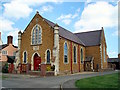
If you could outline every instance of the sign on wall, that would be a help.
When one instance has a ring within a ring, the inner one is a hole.
[[[33,50],[36,50],[34,51],[39,50],[39,46],[33,46]]]

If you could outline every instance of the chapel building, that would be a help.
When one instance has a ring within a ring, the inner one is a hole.
[[[37,12],[28,25],[23,32],[18,32],[18,38],[19,60],[21,64],[29,64],[30,66],[29,70],[30,69],[32,71],[38,71],[39,67],[39,65],[43,63],[47,65],[48,66],[55,66],[55,71],[54,69],[55,75],[66,73],[75,73],[83,71],[95,71],[99,69],[106,69],[107,67],[107,47],[104,33],[104,29],[102,28],[99,30],[92,31],[79,33],[73,33],[60,26],[59,25],[52,22],[45,18],[44,18]]]

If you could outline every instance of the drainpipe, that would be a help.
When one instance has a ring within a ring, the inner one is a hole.
[[[71,74],[73,74],[72,65],[72,41],[71,44]]]
[[[80,56],[79,45],[78,46],[78,62],[79,66],[78,64],[79,68],[79,73],[80,71]]]

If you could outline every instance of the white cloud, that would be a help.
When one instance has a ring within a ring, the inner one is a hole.
[[[51,12],[53,9],[53,7],[49,5],[48,6],[44,6],[40,9],[40,13],[43,14],[45,12]]]
[[[108,52],[109,59],[110,58],[117,58],[118,56],[118,52],[112,51]]]
[[[118,15],[118,6],[113,6],[110,4],[106,2],[95,2],[97,3],[88,4],[88,6],[84,8],[84,9],[81,16],[80,20],[77,21],[74,26],[75,28],[75,32],[87,31],[92,30],[100,29],[102,27],[106,28],[109,27],[116,27],[118,22],[117,23]]]
[[[19,29],[12,26],[15,24],[15,23],[4,18],[5,17],[0,17],[0,33],[1,31],[3,35],[3,33],[9,33],[6,35],[12,35],[14,38],[14,42],[15,40],[14,44],[17,45],[17,38]]]
[[[67,25],[68,25],[72,22],[71,21],[70,19],[66,19],[62,20],[63,23]]]
[[[24,18],[28,17],[33,10],[33,9],[28,6],[28,5],[23,3],[19,3],[18,0],[14,1],[16,0],[14,0],[9,3],[4,4],[4,8],[5,8],[3,15],[6,17],[11,18],[16,18],[17,19]]]
[[[18,29],[13,27],[14,23],[14,22],[8,20],[3,17],[0,17],[0,31],[4,32],[13,30],[17,30]]]
[[[120,38],[120,31],[117,30],[113,33],[111,34],[114,36],[119,36]]]
[[[71,18],[72,14],[63,15],[63,13],[61,16],[56,19],[58,20],[67,19]]]
[[[79,16],[80,8],[78,8],[74,14],[65,14],[67,15],[62,14],[61,16],[56,19],[57,20],[61,20],[64,24],[69,25],[71,23],[72,19],[73,19]]]
[[[12,30],[14,31],[10,31],[7,35],[8,36],[9,35],[13,36],[13,42],[14,40],[13,44],[17,46],[18,46],[18,34],[19,30]]]
[[[10,0],[12,1],[8,0],[5,0],[8,1],[10,2],[9,3],[5,3],[3,4],[5,11],[4,9],[4,14],[3,15],[8,18],[13,18],[17,19],[24,18],[28,17],[33,10],[33,7],[40,6],[40,5],[45,3],[48,2],[52,2],[57,3],[62,1],[56,0]],[[48,7],[43,7],[42,10],[42,12],[51,10],[54,9],[50,6],[46,6]]]

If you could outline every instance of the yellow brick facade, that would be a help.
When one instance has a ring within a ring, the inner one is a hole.
[[[71,73],[71,41],[63,38],[61,36],[60,41],[60,60],[59,58],[60,62],[60,72],[63,73]],[[84,71],[84,64],[81,64],[81,55],[80,51],[82,47],[83,51],[83,62],[85,59],[85,47],[76,43],[72,42],[72,69],[73,73],[78,72],[79,72],[79,61],[80,63],[80,71]],[[66,41],[68,48],[68,62],[66,65],[64,62],[64,44]],[[77,58],[77,63],[74,63],[74,60],[73,62],[74,58],[74,52],[73,54],[74,50],[74,46],[76,46]],[[79,51],[79,56],[78,53],[78,49]],[[78,48],[79,46],[79,50]]]
[[[21,59],[22,64],[23,62],[23,52],[26,51],[27,51],[27,62],[31,64],[32,57],[35,52],[39,53],[40,56],[42,61],[40,62],[44,62],[46,61],[45,58],[45,53],[47,49],[50,49],[51,53],[51,57],[52,56],[53,44],[53,29],[50,27],[49,26],[44,20],[45,19],[42,19],[37,13],[35,17],[35,18],[32,19],[32,20],[26,29],[23,33],[22,35],[21,46],[21,55],[20,53]],[[40,47],[39,48],[39,50],[33,50],[33,47],[35,47],[35,45],[31,45],[31,34],[32,28],[37,24],[39,24],[42,28],[42,44],[36,46]],[[36,18],[38,18],[38,23],[36,22]]]
[[[99,69],[106,69],[107,68],[107,46],[106,46],[106,41],[105,42],[104,31],[102,32],[102,36],[101,36],[101,45],[98,45],[98,46],[90,46],[85,48],[86,50],[85,50],[86,56],[93,56],[94,57],[94,68],[96,70],[97,69],[97,64],[99,64]],[[105,46],[105,61],[104,61],[104,46]],[[102,54],[102,55],[101,54]],[[102,64],[101,64],[102,63]],[[102,66],[101,66],[102,65]]]
[[[23,54],[25,50],[27,53],[27,63],[32,64],[33,62],[33,57],[35,53],[39,54],[39,55],[41,58],[41,62],[47,63],[46,62],[46,50],[48,50],[49,49],[51,53],[50,58],[51,56],[50,60],[52,61],[53,52],[54,44],[54,29],[50,26],[49,25],[39,14],[36,14],[24,31],[21,36],[21,40],[20,55],[20,60],[23,65]],[[85,47],[85,46],[78,44],[65,38],[60,36],[59,39],[59,70],[60,74],[71,73],[71,66],[72,68],[72,72],[74,73],[79,72],[79,64],[80,66],[80,71],[84,71],[84,63],[85,62],[81,63],[81,47],[83,50],[83,61],[85,61],[85,57],[88,56],[93,56],[94,58],[94,69],[96,69],[96,66],[98,63],[100,68],[101,66],[101,54],[100,45],[96,46]],[[33,27],[37,24],[39,24],[41,26],[42,30],[42,43],[38,45],[32,45],[31,42],[31,34]],[[102,44],[102,56],[103,56],[103,45],[105,44],[105,50],[106,58],[106,62],[104,62],[104,56],[102,59],[103,68],[107,68],[107,56],[106,45],[105,41],[104,32],[103,33],[101,42]],[[64,62],[64,44],[66,41],[68,48],[68,62],[66,65]],[[76,46],[77,58],[77,63],[75,63],[73,62],[74,58],[74,46]],[[36,47],[40,49],[37,50],[34,50],[32,49]],[[72,50],[71,49],[71,42],[72,44]],[[71,59],[72,61],[72,66],[71,63]],[[72,52],[72,56],[71,54],[71,50]],[[79,63],[80,61],[80,65]]]

